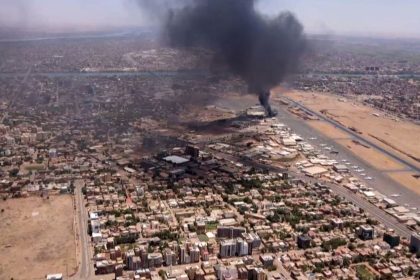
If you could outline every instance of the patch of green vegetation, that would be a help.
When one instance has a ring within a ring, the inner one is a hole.
[[[9,171],[9,176],[12,177],[16,177],[18,175],[19,171],[19,169],[17,168],[15,168]]]
[[[198,235],[198,239],[202,242],[208,242],[209,241],[209,237],[208,239],[207,235],[203,234],[199,234],[201,235]]]
[[[114,227],[118,225],[117,221],[115,221],[107,220],[105,224],[106,228],[110,227]]]
[[[271,266],[267,268],[269,272],[270,271],[276,271],[277,270],[277,266],[276,265],[272,265],[274,266]]]
[[[134,243],[138,237],[139,236],[124,236],[116,237],[115,239],[115,243],[119,245],[120,244]]]
[[[304,220],[304,217],[301,212],[297,207],[293,207],[291,210],[283,208],[276,209],[274,212],[274,215],[267,217],[268,220],[273,223],[280,222],[286,222],[290,224],[293,227],[300,223],[301,220]]]
[[[209,231],[216,230],[218,226],[218,222],[216,221],[214,222],[210,222],[206,223],[206,231]]]
[[[375,280],[376,278],[374,274],[364,265],[360,265],[356,267],[356,273],[357,277],[361,280]]]
[[[261,188],[262,186],[262,181],[258,179],[252,179],[248,180],[242,179],[239,183],[247,190],[249,190],[255,188]]]
[[[247,196],[247,197],[244,198],[243,202],[247,203],[248,204],[252,204],[252,199],[251,198]]]
[[[321,247],[326,251],[329,251],[337,249],[338,247],[343,246],[347,244],[347,242],[345,239],[339,238],[334,238],[330,240],[322,243]]]
[[[164,280],[166,279],[166,272],[165,271],[161,269],[161,271],[160,269],[158,273],[160,277]]]
[[[174,241],[178,239],[179,237],[178,233],[176,232],[172,232],[168,230],[166,230],[154,234],[153,237],[157,237],[161,239],[161,240],[165,240]]]

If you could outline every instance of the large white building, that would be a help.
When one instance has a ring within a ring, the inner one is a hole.
[[[220,246],[220,255],[222,258],[227,257],[231,257],[236,256],[237,250],[237,243],[236,239],[227,239],[229,240],[225,240],[221,241]]]

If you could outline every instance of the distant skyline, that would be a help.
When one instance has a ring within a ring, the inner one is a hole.
[[[307,33],[312,33],[334,35],[354,35],[392,37],[415,37],[420,38],[420,0],[282,0],[260,0],[257,8],[267,15],[274,15],[281,11],[288,10],[295,14],[303,24]],[[102,29],[112,27],[137,26],[149,25],[152,19],[139,9],[134,0],[0,0],[0,27],[22,27],[26,29],[36,29],[44,27],[59,29],[80,29],[84,28],[93,29]]]

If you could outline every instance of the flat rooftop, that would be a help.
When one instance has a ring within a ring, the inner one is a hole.
[[[182,164],[190,161],[189,160],[189,159],[184,158],[179,156],[169,156],[162,159],[166,160],[164,161],[170,162],[174,164]]]

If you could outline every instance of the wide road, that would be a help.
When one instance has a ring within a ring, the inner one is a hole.
[[[391,179],[386,173],[386,171],[378,169],[363,160],[346,147],[338,143],[336,139],[330,138],[309,125],[308,122],[288,111],[288,106],[283,105],[279,102],[272,102],[272,107],[278,111],[277,119],[288,126],[296,133],[303,137],[305,141],[313,145],[315,149],[319,150],[331,158],[340,162],[344,160],[365,171],[361,172],[353,172],[353,175],[366,185],[395,200],[399,205],[403,205],[409,208],[419,208],[418,210],[411,210],[415,212],[420,210],[420,196],[411,190]],[[229,99],[221,99],[215,100],[214,105],[237,112],[241,112],[250,107],[255,105],[259,101],[248,98],[244,98],[241,102]],[[329,151],[324,150],[322,145],[327,145],[340,153],[331,155]],[[352,135],[348,134],[345,139],[354,139]],[[373,177],[373,180],[365,180],[367,176]]]
[[[342,186],[337,184],[327,183],[326,185],[335,193],[351,202],[368,213],[374,218],[383,224],[388,228],[394,229],[396,233],[397,233],[404,237],[409,238],[413,232],[404,225],[400,223],[393,217],[381,209],[372,204],[366,200],[362,197],[354,193],[349,191]],[[212,154],[216,155],[230,161],[239,162],[245,165],[252,166],[258,168],[269,170],[276,173],[281,173],[285,171],[285,170],[274,166],[252,161],[252,160],[241,158],[221,152],[216,152],[212,151]],[[300,173],[294,172],[289,170],[287,171],[294,179],[299,179],[306,182],[313,182],[320,181],[306,176]]]
[[[404,225],[398,222],[395,218],[391,216],[381,209],[377,207],[358,195],[353,193],[340,185],[334,184],[327,184],[335,193],[343,197],[347,200],[352,202],[360,208],[364,210],[377,220],[388,228],[394,229],[396,233],[400,235],[409,239],[413,232]]]
[[[351,152],[331,139],[323,135],[318,131],[311,127],[303,120],[288,111],[286,106],[276,106],[276,104],[272,104],[279,113],[277,118],[280,122],[284,123],[294,131],[303,137],[317,148],[319,149],[319,143],[326,143],[330,146],[334,146],[335,150],[339,151],[339,155],[330,155],[331,158],[338,160],[345,159],[366,170],[365,172],[375,178],[375,181],[366,182],[368,185],[387,195],[398,192],[402,196],[393,199],[402,205],[420,206],[420,197],[412,191],[396,183],[387,176],[361,160]],[[411,235],[412,231],[404,225],[400,223],[393,217],[381,209],[370,203],[359,195],[349,191],[340,185],[332,184],[327,185],[337,194],[352,202],[360,208],[364,210],[377,220],[389,228],[393,229],[402,236],[407,237]],[[255,162],[251,160],[237,157],[219,152],[214,153],[228,160],[239,162],[244,164],[261,168],[265,168],[274,172],[283,172],[284,170],[276,167]],[[251,106],[255,104],[239,104],[235,102],[225,102],[218,100],[216,105],[226,107],[235,111],[242,111],[244,106]],[[288,171],[293,177],[307,181],[313,180],[300,173],[292,172]],[[308,139],[315,136],[318,138],[314,142]]]
[[[368,213],[374,218],[388,228],[394,229],[396,233],[400,235],[409,239],[411,235],[414,231],[411,230],[392,216],[387,213],[383,210],[372,204],[363,197],[362,196],[347,189],[343,186],[339,184],[326,182],[321,182],[327,186],[336,194],[351,202]],[[319,179],[314,179],[300,173],[290,172],[294,178],[313,183],[319,182]]]
[[[303,137],[308,142],[314,146],[318,150],[322,151],[332,159],[339,161],[345,160],[351,163],[351,166],[357,166],[362,169],[364,169],[365,176],[361,175],[361,173],[352,171],[353,175],[356,177],[367,186],[372,188],[396,201],[398,204],[406,206],[407,208],[418,207],[420,206],[420,197],[418,194],[393,180],[387,175],[387,171],[378,169],[361,159],[354,153],[346,147],[336,142],[338,139],[329,138],[308,124],[308,122],[288,111],[288,107],[283,105],[275,106],[278,104],[273,104],[274,106],[279,113],[277,117],[279,121],[287,125],[296,133]],[[330,152],[323,149],[322,144],[325,144],[330,147],[339,152],[339,154],[330,154]],[[375,178],[372,180],[365,180],[366,175]],[[348,139],[354,139],[352,135],[348,134]],[[394,197],[394,194],[398,194],[398,197]]]
[[[84,185],[84,180],[77,180],[75,183],[75,191],[76,207],[79,230],[79,248],[80,262],[77,273],[71,279],[80,279],[84,280],[91,279],[92,273],[92,268],[91,257],[90,242],[89,244],[90,239],[87,228],[88,218],[87,212],[84,204],[84,200],[82,192],[82,188]]]
[[[310,109],[299,102],[297,102],[289,98],[285,97],[287,100],[304,111],[316,116],[324,121],[329,123],[346,133],[350,135],[361,142],[366,144],[380,152],[388,156],[416,172],[420,173],[420,168],[408,161],[400,157],[393,153],[392,153],[362,136],[356,132],[353,131],[347,127],[338,122],[331,119],[323,115],[323,114]]]

